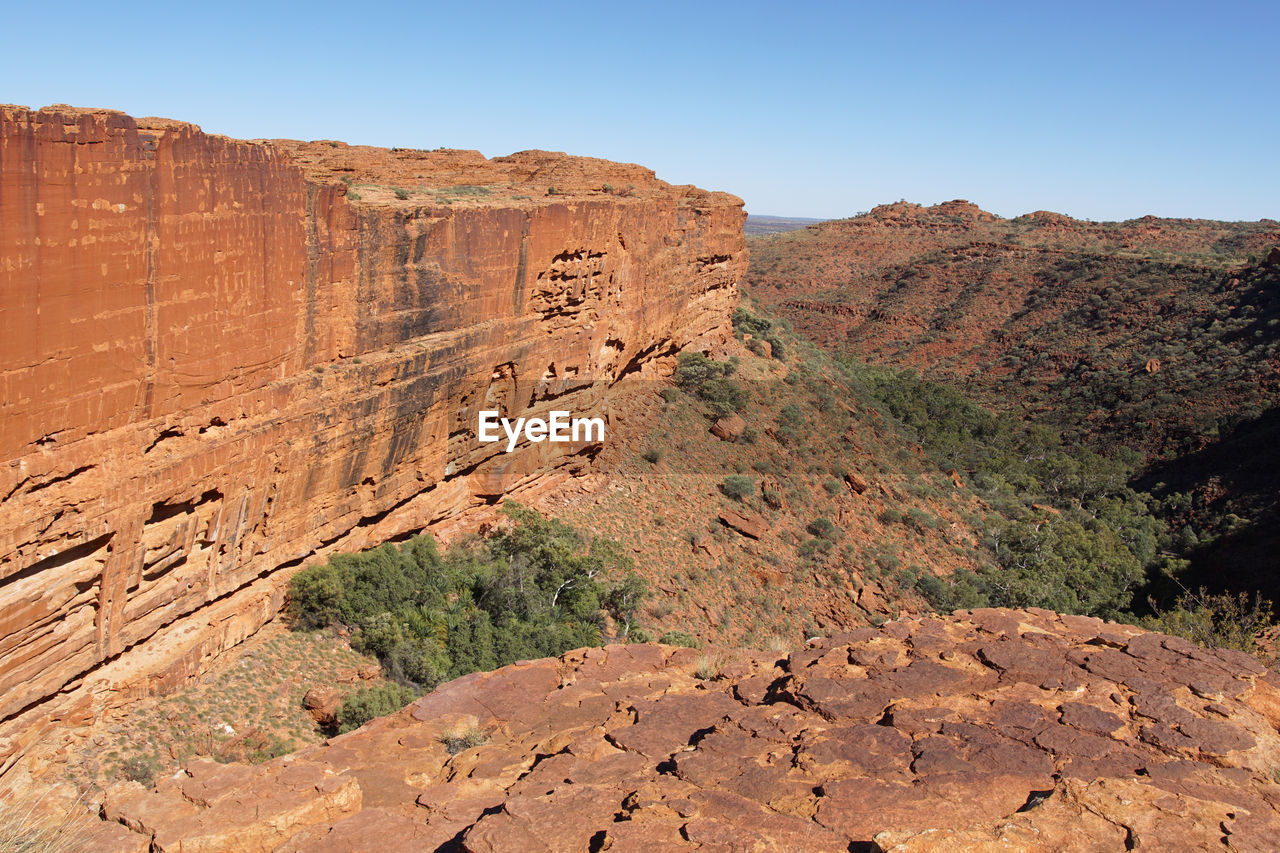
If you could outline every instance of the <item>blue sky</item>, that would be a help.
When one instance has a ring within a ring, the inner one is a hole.
[[[815,3],[792,9],[778,3],[452,3],[281,4],[228,2],[205,4],[9,4],[4,51],[0,51],[0,102],[108,107],[193,121],[208,131],[243,137],[333,138],[381,146],[478,148],[490,157],[536,147],[642,163],[666,180],[735,192],[760,214],[839,217],[901,198],[926,204],[963,197],[1006,217],[1044,208],[1095,220],[1155,215],[1234,219],[1280,218],[1280,3],[969,2]]]

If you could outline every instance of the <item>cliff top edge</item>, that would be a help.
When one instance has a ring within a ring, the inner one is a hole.
[[[132,117],[122,111],[55,104],[36,110],[20,105],[0,104],[0,120],[7,124],[31,124],[47,131],[96,142],[106,132],[143,133],[162,139],[171,135],[199,135],[233,144],[263,146],[280,153],[302,169],[308,180],[322,185],[343,183],[349,200],[362,204],[410,208],[445,205],[451,207],[528,206],[608,197],[620,201],[676,196],[695,206],[743,206],[742,199],[727,193],[706,190],[690,185],[673,185],[657,178],[653,170],[640,165],[534,149],[486,159],[480,151],[446,148],[425,149],[352,145],[337,140],[241,139],[206,133],[193,123],[160,117]]]

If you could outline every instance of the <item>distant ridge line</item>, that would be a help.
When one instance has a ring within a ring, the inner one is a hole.
[[[744,233],[748,236],[754,236],[788,232],[802,229],[810,225],[817,224],[829,220],[823,218],[787,217],[749,214],[744,227]]]

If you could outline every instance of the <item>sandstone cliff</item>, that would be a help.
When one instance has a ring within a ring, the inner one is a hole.
[[[1095,619],[1034,611],[983,610],[887,624],[821,640],[782,659],[736,653],[709,667],[693,650],[647,645],[591,649],[469,676],[442,686],[404,710],[327,743],[256,767],[199,762],[149,791],[125,782],[107,792],[101,849],[336,851],[358,849],[436,850],[973,850],[1272,849],[1279,830],[1280,682],[1248,654],[1205,650],[1181,640]],[[482,746],[458,736],[472,727],[484,736]]]
[[[588,462],[599,447],[538,444],[507,454],[474,438],[478,408],[609,414],[610,391],[623,377],[648,375],[657,357],[722,336],[745,262],[740,199],[664,183],[641,167],[535,151],[489,160],[475,152],[359,149],[334,142],[240,141],[205,134],[193,125],[102,111],[0,107],[0,679],[0,717],[11,734],[48,719],[91,713],[93,695],[157,689],[191,675],[206,657],[250,633],[277,610],[288,570],[335,549],[354,550],[433,525],[447,525],[507,494],[542,489]],[[0,770],[20,743],[0,744]]]

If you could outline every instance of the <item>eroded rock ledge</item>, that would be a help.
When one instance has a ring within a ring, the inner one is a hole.
[[[511,454],[474,439],[478,408],[542,415],[550,408],[610,416],[618,381],[650,374],[660,356],[723,337],[746,261],[739,198],[661,182],[643,167],[537,151],[488,160],[473,151],[385,151],[330,142],[240,141],[203,133],[194,125],[104,111],[0,106],[0,597],[0,736],[0,772],[41,722],[89,716],[99,698],[163,689],[195,673],[205,659],[252,632],[277,611],[287,571],[336,549],[354,550],[433,525],[446,527],[508,494],[537,493],[586,464],[599,447],[534,444]]]
[[[107,793],[104,832],[119,849],[154,843],[155,850],[437,850],[682,850],[1191,849],[1268,850],[1279,835],[1280,681],[1248,654],[1200,649],[1184,641],[1090,618],[1035,611],[984,610],[887,624],[825,639],[783,659],[734,652],[709,681],[697,651],[650,645],[605,647],[476,674],[442,686],[402,712],[321,745],[254,768],[201,761],[149,792],[130,782]],[[486,743],[450,756],[443,739],[473,726],[485,733]]]

